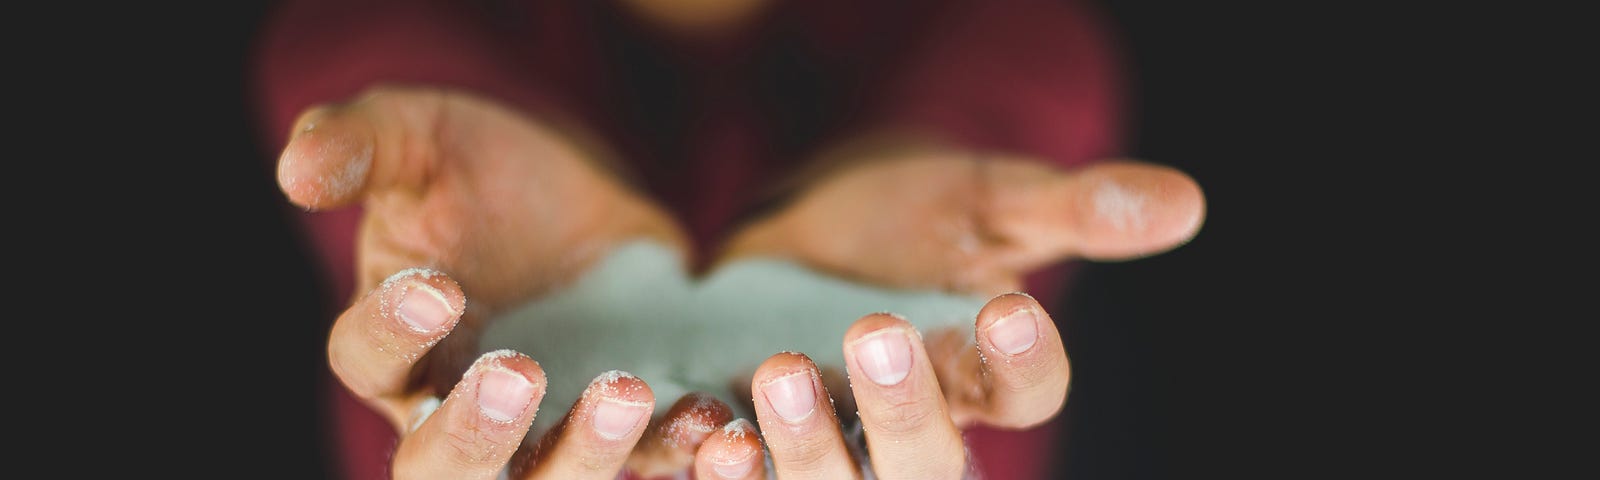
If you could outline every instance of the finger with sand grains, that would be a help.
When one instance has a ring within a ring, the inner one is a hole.
[[[664,416],[649,429],[628,460],[628,469],[644,478],[655,478],[669,476],[685,470],[693,465],[696,453],[704,441],[732,419],[732,410],[728,405],[707,394],[695,392],[685,395],[672,405]]]
[[[716,431],[702,443],[695,457],[694,471],[696,480],[755,480],[767,478],[763,451],[755,426],[747,420],[740,418],[726,424]]]
[[[987,391],[978,413],[983,423],[1004,428],[1030,428],[1053,418],[1064,405],[1070,381],[1070,366],[1060,334],[1054,322],[1037,301],[1027,294],[1013,293],[993,298],[979,313],[975,329],[977,346],[981,355]]]
[[[524,440],[546,390],[546,378],[540,366],[529,357],[509,350],[485,353],[472,366],[440,406],[411,434],[402,439],[394,458],[394,476],[398,479],[496,479]]]
[[[654,408],[654,395],[646,383],[630,373],[614,370],[602,374],[593,380],[559,426],[547,433],[537,453],[516,462],[512,478],[562,480],[610,480],[615,478],[644,432]]]
[[[459,286],[443,273],[427,269],[407,269],[393,275],[357,301],[337,319],[330,334],[327,353],[331,369],[347,388],[386,415],[396,427],[408,425],[411,410],[397,398],[405,387],[414,364],[455,327],[465,309],[465,298]]]
[[[833,405],[815,364],[802,353],[785,352],[770,356],[757,370],[752,380],[755,410],[760,429],[773,459],[773,468],[780,479],[844,479],[861,478],[857,467],[844,441]]]
[[[866,316],[857,321],[845,334],[843,346],[853,390],[876,477],[886,479],[959,479],[965,470],[965,449],[961,435],[951,420],[938,379],[930,363],[920,335],[909,322],[897,316],[879,313]]]

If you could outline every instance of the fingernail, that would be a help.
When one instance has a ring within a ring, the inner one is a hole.
[[[1032,308],[1024,307],[1013,311],[996,321],[986,329],[986,334],[991,344],[1001,352],[1010,355],[1015,355],[1026,351],[1034,345],[1038,336],[1037,317]]]
[[[612,440],[620,439],[626,436],[637,427],[651,405],[643,403],[602,397],[595,407],[593,417],[593,426],[595,430],[601,437]]]
[[[678,415],[670,422],[663,425],[662,432],[663,438],[671,444],[678,445],[698,446],[718,428],[719,418],[730,415],[731,411],[725,404],[706,394],[698,392],[691,392],[680,398],[668,415]],[[681,412],[676,410],[683,408]]]
[[[735,479],[744,477],[753,469],[757,451],[748,447],[743,441],[744,435],[754,435],[754,429],[748,420],[740,418],[726,424],[721,431],[724,437],[724,446],[719,453],[723,454],[713,458],[711,463],[715,473],[723,478]],[[737,450],[745,450],[738,454]]]
[[[791,423],[797,423],[805,419],[815,410],[816,394],[812,377],[809,369],[785,375],[768,381],[762,386],[762,390],[773,410],[785,420]]]
[[[477,389],[477,402],[481,411],[491,419],[501,422],[509,422],[523,413],[531,402],[534,386],[530,381],[521,374],[498,368],[488,368],[480,377]]]
[[[912,363],[911,347],[904,331],[899,328],[887,328],[867,335],[856,341],[854,347],[854,357],[858,366],[874,383],[884,386],[899,384],[908,374]]]
[[[448,322],[453,315],[452,310],[442,292],[424,283],[416,283],[409,285],[401,300],[397,309],[400,319],[414,330],[424,333],[432,333]]]

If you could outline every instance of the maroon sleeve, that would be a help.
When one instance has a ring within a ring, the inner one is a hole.
[[[281,146],[291,122],[302,109],[317,103],[347,99],[373,84],[385,82],[410,83],[455,87],[494,97],[518,107],[536,109],[549,107],[550,96],[542,94],[536,77],[525,72],[527,62],[510,61],[525,53],[496,37],[496,31],[484,23],[485,10],[452,6],[451,2],[403,1],[291,1],[283,3],[265,25],[258,43],[251,87],[270,146]]]
[[[1038,0],[958,0],[947,3],[924,32],[924,42],[890,78],[884,103],[873,120],[878,126],[911,129],[934,134],[968,147],[1030,154],[1063,166],[1074,166],[1119,153],[1121,98],[1119,67],[1103,18],[1090,2]]]

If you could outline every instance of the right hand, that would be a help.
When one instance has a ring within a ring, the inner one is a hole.
[[[574,136],[483,98],[441,89],[377,87],[349,103],[311,107],[300,115],[278,162],[278,183],[290,202],[314,211],[359,203],[364,209],[356,243],[357,297],[335,322],[328,342],[329,365],[343,384],[396,427],[403,437],[392,459],[395,478],[494,478],[509,464],[516,478],[613,478],[626,462],[644,472],[686,468],[703,440],[732,419],[728,407],[686,396],[646,435],[655,400],[645,382],[630,376],[608,376],[593,384],[535,454],[523,441],[544,394],[545,376],[537,362],[519,353],[476,355],[478,333],[495,314],[562,285],[603,256],[611,246],[630,239],[650,238],[688,253],[686,236],[663,210],[620,182],[597,161],[602,153],[572,140]],[[751,445],[718,445],[736,455]],[[571,428],[579,420],[591,428]],[[473,292],[470,309],[464,291]]]

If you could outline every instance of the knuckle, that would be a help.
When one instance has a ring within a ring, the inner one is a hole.
[[[576,463],[583,472],[587,474],[593,474],[606,473],[616,469],[621,462],[615,457],[617,455],[592,453],[582,456]]]
[[[575,449],[576,461],[572,463],[587,476],[598,476],[603,473],[614,472],[623,464],[630,450],[631,445],[599,445],[591,444],[583,448]]]
[[[777,446],[769,446],[773,451],[774,462],[783,465],[782,470],[797,472],[814,472],[823,470],[825,465],[830,461],[830,455],[836,452],[832,447],[833,443],[828,435],[807,435],[785,445]]]
[[[503,464],[515,448],[515,444],[509,445],[489,437],[484,431],[474,428],[456,428],[439,437],[443,444],[446,459],[454,466],[467,471],[474,471],[489,468],[497,468]]]
[[[1007,393],[1025,393],[1041,386],[1048,378],[1046,369],[1034,362],[1028,364],[1018,365],[1011,369],[1009,375],[1005,376],[1001,386]]]
[[[1002,391],[1009,394],[1025,394],[1042,390],[1065,390],[1064,385],[1069,381],[1069,373],[1065,366],[1065,362],[1052,359],[1034,359],[1034,360],[1005,367],[998,372],[1001,381],[997,382]]]
[[[937,420],[933,415],[939,411],[932,403],[924,400],[915,400],[906,402],[890,404],[872,411],[871,424],[872,429],[882,433],[898,436],[912,434],[925,430],[933,420]]]

